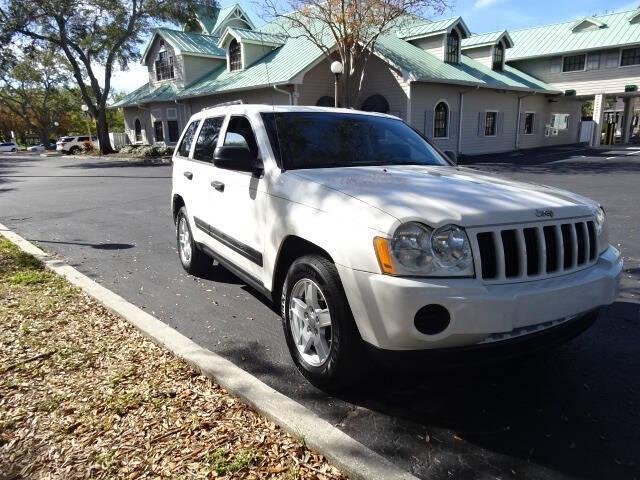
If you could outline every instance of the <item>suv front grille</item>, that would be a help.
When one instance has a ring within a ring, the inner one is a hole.
[[[520,226],[476,228],[470,230],[476,261],[476,268],[481,274],[481,278],[488,281],[522,281],[541,278],[568,273],[584,268],[595,262],[597,250],[594,221],[586,219],[582,220],[567,219],[551,223],[547,222]]]

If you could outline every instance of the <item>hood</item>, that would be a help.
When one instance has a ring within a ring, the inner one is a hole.
[[[439,166],[379,166],[298,170],[290,172],[306,181],[316,183],[359,200],[402,221],[419,220],[434,226],[450,222],[467,227],[511,223],[521,223],[540,220],[536,210],[552,210],[554,219],[591,215],[597,203],[585,197],[563,190],[545,186],[508,180],[466,168]]]

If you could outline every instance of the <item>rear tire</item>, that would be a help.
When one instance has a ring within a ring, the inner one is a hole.
[[[285,338],[291,355],[297,367],[310,383],[326,391],[337,391],[353,385],[361,379],[367,362],[362,340],[356,326],[335,265],[328,259],[319,255],[308,255],[298,259],[290,266],[283,288],[281,308]]]
[[[74,155],[80,151],[80,148],[78,146],[74,146],[70,148],[69,153],[72,155]]]
[[[212,259],[199,249],[193,238],[188,219],[186,208],[182,206],[179,211],[176,218],[176,238],[179,257],[184,270],[188,273],[195,276],[201,276],[207,273],[210,269],[212,265]]]
[[[11,152],[13,153],[17,152],[17,149],[16,148],[12,148]]]

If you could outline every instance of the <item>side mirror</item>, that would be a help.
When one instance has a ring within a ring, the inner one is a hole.
[[[448,150],[444,152],[445,154],[454,165],[458,165],[458,161],[457,154],[453,151]]]
[[[263,169],[261,161],[256,157],[253,154],[250,150],[243,146],[233,145],[217,147],[214,153],[213,163],[216,167],[224,169],[247,172],[259,174]]]

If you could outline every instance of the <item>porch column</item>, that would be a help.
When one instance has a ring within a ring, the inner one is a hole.
[[[622,133],[622,143],[626,144],[629,142],[631,134],[631,125],[633,116],[635,101],[635,97],[627,97],[623,99],[624,103],[624,109],[622,125],[621,129]]]
[[[595,94],[593,108],[593,114],[594,130],[592,140],[590,144],[592,146],[599,146],[601,143],[601,137],[604,120],[605,98],[605,93]]]

